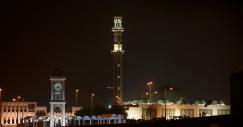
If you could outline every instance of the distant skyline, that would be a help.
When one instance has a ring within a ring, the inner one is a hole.
[[[142,95],[145,91],[147,81],[154,81],[154,89],[160,92],[164,86],[173,86],[176,90],[176,94],[186,98],[190,101],[200,98],[211,99],[223,99],[226,103],[230,102],[230,90],[229,78],[230,74],[236,71],[239,66],[243,64],[243,55],[241,38],[242,24],[242,5],[234,1],[220,1],[215,2],[201,1],[170,2],[150,1],[134,1],[118,0],[116,1],[103,2],[97,1],[88,2],[80,1],[76,2],[68,1],[63,2],[59,1],[52,2],[20,1],[2,4],[1,19],[1,36],[0,56],[1,60],[0,65],[0,86],[3,90],[2,96],[4,101],[8,101],[14,97],[20,96],[24,97],[26,101],[37,101],[39,105],[49,105],[50,97],[50,84],[49,77],[56,68],[61,68],[67,77],[66,88],[66,97],[68,106],[74,105],[75,89],[80,89],[80,95],[79,105],[89,105],[90,93],[96,93],[96,103],[103,104],[109,104],[114,94],[112,89],[107,89],[107,86],[112,86],[112,57],[111,52],[113,44],[113,34],[111,31],[114,16],[122,16],[124,29],[123,38],[123,44],[125,52],[124,57],[124,100],[137,99],[141,99]]]

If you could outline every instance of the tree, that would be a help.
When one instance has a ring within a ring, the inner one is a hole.
[[[112,105],[110,109],[104,106],[100,105],[97,105],[93,108],[94,110],[92,115],[96,115],[109,114],[120,114],[124,116],[125,117],[127,117],[127,113],[125,111],[125,106],[121,105]],[[91,111],[90,107],[84,107],[84,108],[76,112],[78,113],[74,114],[80,116],[91,115]]]
[[[43,110],[38,110],[35,115],[38,116],[46,116],[46,112]]]
[[[106,107],[99,105],[97,105],[93,107],[93,111],[94,109],[93,114],[91,114],[91,108],[89,107],[85,107],[82,109],[76,112],[78,113],[74,114],[80,116],[89,115],[99,115],[107,113],[109,113],[109,111]]]
[[[110,113],[113,114],[120,114],[124,116],[126,118],[127,117],[127,113],[125,111],[126,109],[124,105],[113,105],[110,110]]]

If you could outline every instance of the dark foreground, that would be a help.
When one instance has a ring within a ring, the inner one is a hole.
[[[214,116],[210,117],[194,118],[189,118],[185,119],[175,120],[166,121],[162,120],[144,121],[139,121],[141,122],[135,121],[127,121],[130,122],[126,124],[122,124],[104,125],[93,125],[91,126],[94,127],[230,127],[232,126],[231,119],[229,115],[224,115],[226,116]],[[91,127],[90,125],[86,125],[88,126],[81,126],[84,127]]]
[[[232,122],[233,119],[232,119],[230,115],[225,115],[223,116],[216,116],[206,117],[194,118],[190,118],[175,120],[167,120],[169,121],[161,120],[143,121],[128,120],[126,124],[119,124],[101,125],[93,125],[79,126],[82,127],[231,127],[235,125],[236,125],[236,121]],[[43,127],[43,123],[41,123],[34,126],[31,124],[32,125],[28,125],[28,127]],[[21,126],[21,124],[17,126],[20,127],[26,127],[22,124]],[[46,124],[45,127],[48,127],[49,124]],[[73,127],[73,125],[72,125],[68,127]],[[236,126],[240,126],[242,125],[238,125]],[[235,123],[234,125],[232,124]],[[58,127],[57,125],[56,127]]]

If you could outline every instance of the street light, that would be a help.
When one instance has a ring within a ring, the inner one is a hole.
[[[24,123],[23,119],[24,117],[23,118],[24,114],[24,101],[25,101],[23,97],[22,99],[22,123]]]
[[[0,127],[2,127],[2,119],[1,121],[2,117],[2,102],[1,98],[3,97],[1,97],[2,91],[1,87],[0,89]]]
[[[147,92],[146,93],[142,95],[142,106],[141,104],[142,108],[142,119],[144,119],[144,114],[143,109],[144,107],[143,106],[144,100],[147,100],[148,97],[146,97],[150,94]],[[148,102],[146,102],[146,103],[147,103]]]
[[[75,109],[75,113],[77,113],[77,104],[78,106],[77,102],[78,104],[78,99],[77,98],[79,90],[77,88],[75,91],[75,102],[76,106]]]
[[[17,109],[16,107],[17,111],[17,125],[19,121],[18,114],[20,107],[19,108],[20,104],[19,106],[19,101],[21,98],[19,95],[17,98]]]
[[[19,101],[21,98],[21,96],[18,96],[17,99],[13,98],[12,100],[13,102],[17,102],[16,110],[17,114],[16,124],[18,125],[19,118],[18,117],[18,113],[20,108],[19,107]],[[23,111],[22,113],[22,118],[23,116]],[[23,103],[23,100],[22,101]]]
[[[152,102],[151,104],[152,96],[152,86],[153,82],[148,82],[147,84],[149,88],[149,120],[151,120],[151,114],[152,116],[151,112],[151,108]]]
[[[95,95],[93,92],[91,95],[91,108],[90,106],[91,110],[91,115],[93,115],[94,108],[93,110],[94,107],[93,100],[93,99]]]
[[[75,122],[74,123],[76,127],[77,116],[76,118],[77,112],[77,105],[78,101],[77,103],[78,99],[77,98],[79,90],[77,88],[75,91],[75,105],[76,103],[74,115],[75,115]]]
[[[18,102],[16,108],[17,115],[16,124],[18,124]],[[12,100],[13,102],[17,102],[17,101],[14,97]]]
[[[22,113],[21,119],[21,123],[23,123],[23,119],[24,105],[24,98],[20,96],[16,97],[19,99],[16,101],[20,102],[21,100],[22,104],[22,108],[20,107],[18,107],[18,111],[19,110],[21,109]]]
[[[167,113],[167,108],[166,110],[167,101],[166,103],[167,97],[167,89],[166,87],[164,92],[165,106],[165,120],[167,120],[167,115],[166,117]],[[170,87],[169,90],[172,91],[174,89]]]

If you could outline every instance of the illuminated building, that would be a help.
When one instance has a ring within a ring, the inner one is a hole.
[[[166,111],[166,115],[167,119],[177,118],[188,117],[201,117],[208,116],[223,115],[230,114],[230,107],[229,105],[225,105],[223,101],[221,100],[213,100],[210,104],[206,104],[206,102],[202,100],[197,100],[192,104],[184,104],[179,101],[175,103],[169,102],[167,101]],[[165,108],[164,104],[165,104],[163,100],[160,100],[155,103],[152,104],[151,109],[153,110],[148,110],[150,105],[149,102],[143,103],[139,100],[135,101],[128,102],[124,102],[128,107],[127,114],[128,112],[128,119],[143,119],[148,120],[150,115],[149,111],[151,111],[152,117],[153,118],[164,118],[165,114]]]
[[[122,70],[123,64],[122,66],[123,59],[124,49],[123,51],[122,44],[122,33],[124,30],[123,26],[122,25],[122,17],[114,17],[114,25],[112,29],[112,31],[114,35],[114,46],[112,51],[111,52],[113,56],[114,72],[113,83],[115,87],[115,104],[121,104],[123,100],[123,81]]]
[[[16,123],[23,123],[24,118],[28,117],[35,116],[37,112],[41,112],[45,114],[47,114],[47,108],[44,106],[37,106],[37,102],[2,102],[2,108],[1,106],[2,114],[2,119],[1,121],[3,126],[14,126],[18,124]]]
[[[50,127],[53,127],[58,125],[61,126],[65,126],[65,103],[66,105],[65,96],[65,83],[66,77],[62,74],[60,70],[56,70],[55,75],[54,73],[51,77],[50,75],[51,89],[51,93],[50,110]]]

